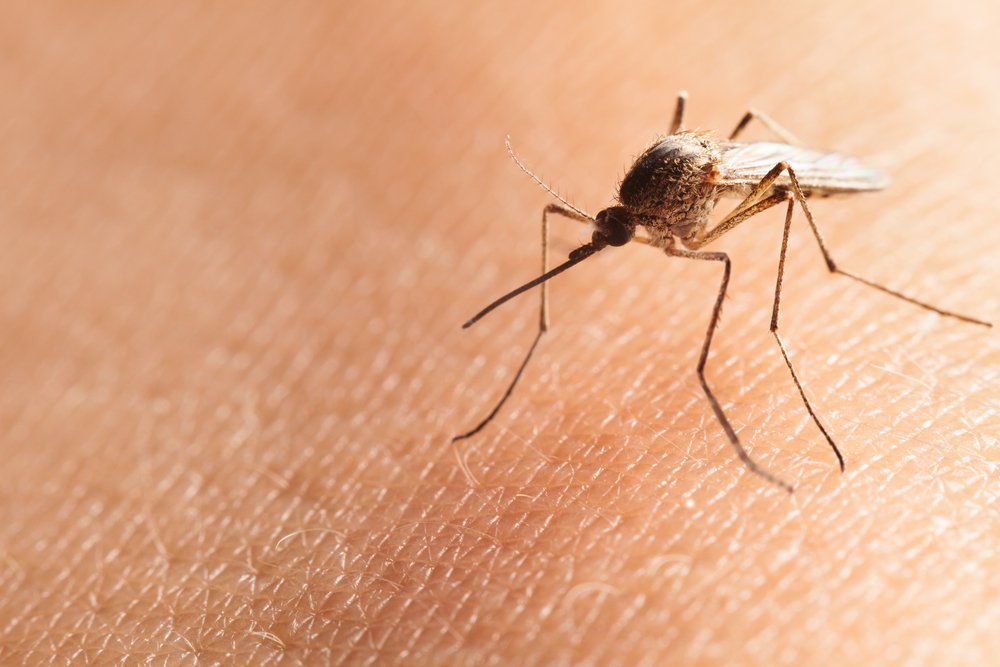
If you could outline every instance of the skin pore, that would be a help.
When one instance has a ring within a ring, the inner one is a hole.
[[[705,375],[754,459],[797,487],[792,496],[745,471],[699,388],[695,367],[722,268],[634,244],[606,249],[552,281],[552,323],[515,393],[495,421],[453,453],[449,440],[485,416],[515,372],[536,328],[538,291],[518,297],[465,332],[460,325],[490,300],[537,275],[540,210],[552,200],[506,160],[502,138],[510,132],[520,156],[575,204],[593,213],[605,207],[630,159],[669,126],[676,90],[689,89],[688,125],[728,132],[753,103],[812,145],[859,154],[894,178],[884,194],[816,201],[812,209],[840,266],[941,306],[996,321],[999,228],[993,176],[974,155],[998,155],[995,28],[999,11],[986,2],[962,12],[790,7],[786,2],[744,10],[691,1],[637,16],[610,5],[456,9],[446,3],[414,8],[261,2],[237,11],[193,2],[110,8],[32,2],[3,9],[0,134],[3,343],[0,361],[0,663],[120,663],[577,664],[985,664],[1000,651],[1000,520],[997,515],[1000,345],[995,331],[943,319],[829,272],[799,212],[793,220],[782,300],[782,333],[813,404],[846,457],[845,474],[805,411],[768,329],[784,212],[779,206],[707,247],[731,254],[734,273]],[[591,236],[576,222],[553,219],[552,266]]]

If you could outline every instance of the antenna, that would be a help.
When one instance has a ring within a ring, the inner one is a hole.
[[[568,208],[582,216],[593,221],[594,217],[573,205],[547,184],[524,164],[515,153],[512,147],[509,134],[505,136],[505,144],[507,152],[518,167],[541,187],[547,192],[558,200]]]

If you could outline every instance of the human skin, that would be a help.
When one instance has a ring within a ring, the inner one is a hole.
[[[34,2],[7,5],[0,13],[1,324],[0,407],[0,663],[10,663],[691,664],[986,664],[1000,652],[1000,533],[998,459],[1000,351],[996,331],[945,319],[829,273],[797,212],[786,270],[782,329],[807,391],[848,460],[844,475],[803,407],[768,329],[782,219],[780,209],[756,217],[710,247],[732,255],[734,276],[706,374],[754,459],[797,488],[791,496],[741,466],[702,393],[694,371],[721,267],[669,258],[645,246],[606,250],[552,282],[552,326],[513,397],[493,424],[453,453],[450,436],[474,425],[495,403],[533,338],[538,294],[523,295],[465,333],[458,326],[482,305],[537,274],[540,209],[552,199],[512,166],[502,150],[506,132],[527,162],[591,213],[609,204],[624,168],[669,122],[676,89],[690,90],[689,126],[729,131],[749,104],[763,107],[811,145],[860,154],[894,179],[884,194],[815,201],[814,212],[840,265],[943,307],[995,321],[1000,233],[993,156],[1000,154],[998,9],[972,2],[962,11],[775,4],[754,9],[692,3],[623,11],[613,4],[454,10],[452,5],[345,7],[279,2],[225,10],[194,2],[109,8]],[[553,260],[590,238],[581,225],[553,220]]]

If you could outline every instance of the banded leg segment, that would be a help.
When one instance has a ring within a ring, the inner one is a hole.
[[[705,369],[712,340],[719,321],[731,271],[731,263],[727,254],[719,252],[690,251],[671,247],[665,250],[669,256],[679,257],[696,260],[715,261],[724,263],[724,269],[719,291],[713,310],[697,367],[697,373],[702,387],[716,417],[722,426],[731,444],[742,462],[753,473],[791,493],[793,489],[792,485],[780,479],[754,461],[746,451],[707,382],[705,375]]]
[[[462,440],[478,434],[499,412],[512,393],[523,374],[539,342],[549,326],[548,300],[549,296],[549,286],[547,282],[541,284],[541,290],[538,332],[535,337],[513,379],[498,402],[482,421],[469,431],[453,437],[452,442]],[[546,206],[543,210],[541,230],[542,234],[541,255],[542,275],[548,271],[549,225],[548,214],[558,214],[582,223],[590,225],[594,222],[588,217],[573,209],[558,203],[553,203]]]

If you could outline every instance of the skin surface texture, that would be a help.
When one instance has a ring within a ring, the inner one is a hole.
[[[981,665],[1000,656],[1000,333],[936,316],[827,271],[803,216],[796,210],[785,270],[781,330],[813,405],[846,456],[844,475],[804,408],[768,329],[785,207],[766,211],[705,248],[732,256],[733,276],[705,374],[754,459],[797,487],[791,496],[746,471],[735,456],[698,383],[695,366],[723,268],[634,244],[606,249],[551,281],[552,323],[514,395],[494,423],[453,451],[450,437],[474,426],[498,400],[536,332],[538,291],[520,296],[464,332],[460,324],[497,296],[538,275],[540,211],[553,200],[513,166],[503,150],[507,133],[521,158],[572,202],[593,214],[609,205],[630,161],[669,129],[676,92],[688,89],[687,127],[727,136],[749,106],[761,108],[813,147],[856,155],[893,179],[885,192],[809,202],[838,265],[932,303],[997,322],[1000,318],[1000,199],[993,162],[1000,153],[1000,10],[994,2],[898,4],[674,1],[622,9],[619,3],[361,3],[273,2],[69,3],[17,0],[0,7],[0,369],[0,664],[841,665]],[[552,266],[591,236],[581,224],[552,217]],[[774,140],[757,122],[744,138]]]

